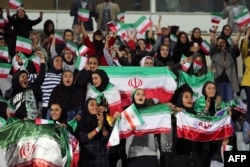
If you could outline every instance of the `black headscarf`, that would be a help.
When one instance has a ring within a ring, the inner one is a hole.
[[[107,85],[111,82],[109,82],[109,78],[107,74],[104,70],[98,69],[96,71],[91,74],[95,74],[99,75],[102,81],[101,80],[101,85],[98,87],[96,87],[97,90],[101,92],[102,92],[106,89]]]
[[[135,100],[135,95],[138,90],[143,90],[142,88],[138,88],[134,90],[131,95],[132,103],[135,105],[136,108],[139,109],[146,107],[146,105],[145,102],[143,104],[137,104]],[[146,100],[145,101],[146,101]]]
[[[12,97],[16,94],[20,92],[25,90],[27,88],[22,88],[19,82],[20,75],[23,73],[27,73],[28,76],[28,72],[25,70],[20,70],[22,71],[17,71],[19,72],[15,73],[12,79],[11,96],[10,94],[11,98]]]
[[[189,55],[190,53],[190,45],[189,40],[187,35],[188,34],[184,32],[180,32],[178,36],[177,42],[174,49],[173,54],[173,59],[175,63],[179,63],[183,54],[188,57],[191,55]],[[187,39],[186,43],[182,43],[181,40],[182,39],[180,39],[183,34],[185,35]]]
[[[61,107],[62,111],[60,116],[58,120],[54,120],[55,122],[58,121],[60,123],[67,123],[67,113],[59,103],[54,103],[51,105],[55,104],[59,105]],[[52,118],[51,117],[51,119],[52,119]]]
[[[62,57],[58,55],[54,57],[53,57],[50,64],[51,64],[50,67],[49,72],[56,74],[59,74],[63,72],[63,68],[60,70],[56,70],[54,67],[54,62],[57,57],[61,57],[60,58]]]

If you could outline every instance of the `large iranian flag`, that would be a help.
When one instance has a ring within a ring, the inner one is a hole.
[[[184,138],[190,140],[203,142],[220,140],[226,138],[230,137],[233,133],[233,128],[231,124],[231,117],[228,115],[221,117],[213,117],[201,116],[189,114],[187,112],[183,111],[184,112],[180,112],[176,115],[177,121],[177,136],[180,138]]]
[[[116,122],[112,132],[108,143],[108,147],[113,146],[119,144],[120,139],[129,137],[131,135],[140,136],[148,134],[150,134],[169,133],[171,130],[171,110],[167,105],[163,104],[159,104],[140,109],[139,112],[140,116],[144,123],[140,125],[137,125],[135,129],[131,129],[131,127],[123,113],[122,113],[120,118]]]
[[[0,63],[0,78],[5,78],[5,80],[8,76],[10,72],[12,65],[13,64],[4,63]]]
[[[194,97],[194,100],[202,96],[202,88],[204,84],[208,81],[214,81],[214,76],[213,72],[210,71],[205,74],[201,76],[199,76],[191,75],[183,71],[180,71],[179,76],[178,87],[186,83],[191,87],[194,92],[193,99]]]
[[[71,159],[68,141],[68,132],[63,128],[57,125],[35,125],[33,120],[28,120],[26,121],[17,121],[4,126],[5,127],[0,128],[0,145],[4,152],[8,167],[38,166],[62,167],[61,166],[69,167]]]
[[[31,44],[31,40],[30,39],[19,36],[17,36],[16,46],[16,50],[17,52],[21,52],[29,54],[31,54],[32,50]]]
[[[116,85],[120,92],[122,100],[123,106],[127,106],[131,104],[131,94],[133,90],[137,88],[141,88],[144,89],[146,97],[148,98],[152,98],[157,99],[161,102],[163,103],[168,102],[170,101],[177,86],[175,79],[176,77],[170,70],[165,67],[156,67],[152,68],[144,67],[99,67],[102,69],[106,71],[109,77],[112,84]]]
[[[146,33],[147,29],[149,29],[152,24],[152,21],[150,20],[145,16],[141,16],[134,24],[134,26],[135,26],[138,33],[140,34],[144,34],[145,31]]]
[[[16,9],[22,5],[23,4],[23,0],[9,0],[8,5],[12,8]]]

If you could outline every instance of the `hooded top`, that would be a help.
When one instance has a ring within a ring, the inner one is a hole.
[[[48,107],[49,107],[54,103],[58,103],[66,112],[74,110],[79,108],[80,107],[81,107],[83,101],[84,101],[81,89],[75,87],[74,83],[73,82],[71,86],[65,86],[63,83],[62,78],[61,76],[61,81],[53,90],[50,97]],[[65,71],[62,73],[62,77],[64,72],[68,72],[69,71]]]

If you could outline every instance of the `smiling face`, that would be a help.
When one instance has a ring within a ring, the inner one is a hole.
[[[193,36],[195,39],[199,39],[201,37],[201,33],[200,29],[196,28],[193,32]]]
[[[168,56],[169,52],[169,48],[167,46],[163,45],[162,45],[160,49],[160,51],[161,57],[166,58]]]
[[[193,101],[192,94],[189,92],[185,91],[183,94],[182,99],[183,106],[187,108],[191,108],[193,105]]]
[[[92,74],[93,85],[96,87],[99,87],[101,85],[102,81],[101,77],[97,74]]]
[[[205,92],[208,98],[209,97],[215,97],[216,92],[216,88],[214,84],[212,83],[210,83],[206,85]]]
[[[88,108],[89,112],[91,115],[95,115],[98,114],[99,110],[98,107],[99,109],[97,101],[94,99],[90,99],[92,100],[89,100],[88,104]]]
[[[63,66],[63,61],[61,57],[57,56],[54,60],[53,63],[54,69],[57,70],[62,70]]]
[[[97,70],[99,65],[98,62],[97,58],[93,57],[90,57],[88,60],[88,64],[91,72],[92,71],[93,72]]]
[[[136,104],[144,104],[145,103],[145,99],[146,99],[144,91],[142,89],[138,89],[138,91],[137,89],[134,95],[134,99]]]
[[[142,51],[145,50],[146,46],[144,41],[142,40],[138,40],[138,45],[141,51],[142,49]]]
[[[153,59],[151,58],[147,58],[144,63],[144,66],[147,67],[153,67],[154,65]]]
[[[62,112],[62,109],[60,105],[58,104],[52,104],[50,108],[50,113],[52,120],[56,120],[55,121],[59,120]]]
[[[19,83],[22,89],[23,87],[24,89],[28,87],[28,74],[24,72],[20,74],[19,79]]]
[[[62,79],[63,85],[67,86],[71,86],[73,83],[73,78],[74,80],[73,75],[74,74],[70,71],[65,71],[62,76]]]

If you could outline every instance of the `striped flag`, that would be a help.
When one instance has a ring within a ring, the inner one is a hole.
[[[28,66],[29,59],[21,52],[18,53],[18,54],[22,60],[23,62],[23,66],[26,67]]]
[[[125,23],[127,24],[121,24],[121,27],[117,34],[118,35],[122,37],[122,39],[125,39],[130,37],[130,35],[131,37],[133,32],[134,34],[135,30],[134,24],[130,23]]]
[[[143,33],[147,31],[147,29],[149,29],[152,24],[152,23],[146,16],[142,16],[134,23],[134,27],[135,26],[138,33],[141,34],[145,34]]]
[[[201,50],[206,54],[209,55],[210,48],[210,44],[207,40],[203,40],[203,41],[200,46]]]
[[[84,22],[87,22],[89,19],[90,11],[86,9],[80,8],[78,10],[78,18]]]
[[[231,124],[231,117],[228,115],[221,117],[216,117],[210,116],[212,117],[203,116],[188,114],[188,113],[184,111],[182,112],[178,112],[176,116],[177,120],[177,136],[180,138],[184,138],[190,140],[202,142],[213,141],[220,140],[229,137],[233,134],[233,128]]]
[[[125,20],[125,12],[123,11],[119,11],[117,14],[117,19],[122,22]]]
[[[183,65],[182,63],[182,70],[186,72],[187,70],[188,72],[188,70],[191,65],[191,63],[186,61]],[[182,54],[181,61],[185,61],[187,58],[184,54]]]
[[[77,53],[77,45],[74,43],[70,41],[67,41],[66,45],[66,49],[67,48],[72,51],[72,52]]]
[[[22,5],[23,4],[23,0],[9,0],[8,4],[11,8],[16,9]]]
[[[40,69],[40,63],[41,65],[40,59],[41,58],[36,55],[32,55],[28,60],[32,62],[34,65],[37,73],[39,73]]]
[[[6,160],[8,166],[41,166],[60,167],[58,166],[70,167],[70,164],[72,152],[69,148],[69,144],[68,133],[65,129],[57,125],[50,125],[52,124],[38,126],[34,124],[34,121],[30,120],[25,121],[21,120],[22,121],[17,121],[4,126],[5,127],[0,128],[0,145],[4,152]]]
[[[227,151],[232,151],[233,147],[234,146],[228,145],[222,145],[221,148],[221,155],[223,162],[224,160],[224,152]]]
[[[89,48],[87,46],[83,45],[78,49],[78,54],[81,56],[85,56],[85,55],[89,50]]]
[[[108,28],[113,32],[115,33],[116,32],[121,28],[121,23],[115,21],[111,21],[107,23]]]
[[[198,60],[195,59],[193,62],[193,69],[196,74],[198,71],[199,70],[203,67],[203,65],[202,61]]]
[[[215,12],[211,12],[211,22],[217,25],[219,24],[222,18],[222,13]]]
[[[63,38],[63,34],[58,32],[55,32],[55,38],[57,43],[63,43],[64,39]]]
[[[172,34],[170,34],[170,40],[176,42],[177,42],[177,38],[176,35]]]
[[[13,64],[4,63],[0,63],[0,78],[5,78],[5,80],[8,76],[10,72],[12,65]]]
[[[121,95],[123,106],[127,106],[131,104],[131,94],[133,90],[137,88],[141,88],[144,89],[147,98],[154,98],[159,100],[159,101],[163,103],[168,102],[170,101],[177,86],[175,79],[176,78],[174,74],[168,69],[164,67],[156,67],[152,68],[142,67],[122,67],[115,66],[117,67],[99,67],[104,70],[105,70],[108,75],[110,79],[110,82],[117,86]]]
[[[123,115],[123,114],[126,110],[122,113],[120,119],[119,117],[115,124],[108,143],[108,147],[113,146],[119,144],[120,139],[122,138],[126,138],[133,134],[133,135],[138,136],[149,134],[169,133],[171,130],[171,110],[167,105],[163,104],[157,104],[159,105],[155,105],[151,106],[138,110],[141,117],[144,122],[145,123],[141,125],[136,127],[135,129],[131,129],[131,127],[126,119]]]
[[[134,105],[133,103],[132,105],[131,105],[121,113],[121,116],[126,120],[128,125],[129,125],[131,129],[135,129],[139,126],[143,125],[145,123],[140,114]]]
[[[204,84],[208,81],[214,81],[214,76],[213,72],[210,71],[205,74],[201,76],[190,75],[182,71],[180,71],[179,76],[178,87],[186,83],[187,84],[191,87],[194,93],[194,97],[193,95],[194,100],[202,96],[202,88]]]
[[[9,57],[8,47],[4,46],[0,46],[0,58],[3,59],[5,59],[8,63]]]
[[[31,44],[31,40],[20,36],[17,36],[16,46],[16,50],[17,52],[21,52],[29,54],[31,54],[32,50]]]
[[[75,66],[79,71],[82,70],[85,66],[86,64],[88,59],[86,58],[88,57],[78,56],[77,55],[76,60]]]
[[[35,123],[36,125],[47,124],[54,124],[54,121],[52,120],[50,120],[38,118],[35,119]]]
[[[250,15],[248,11],[244,11],[246,12],[243,12],[234,17],[235,22],[239,25],[237,26],[244,27],[242,26],[246,25],[250,23]]]
[[[0,28],[4,28],[6,25],[8,21],[9,20],[3,19],[5,18],[0,18]]]

